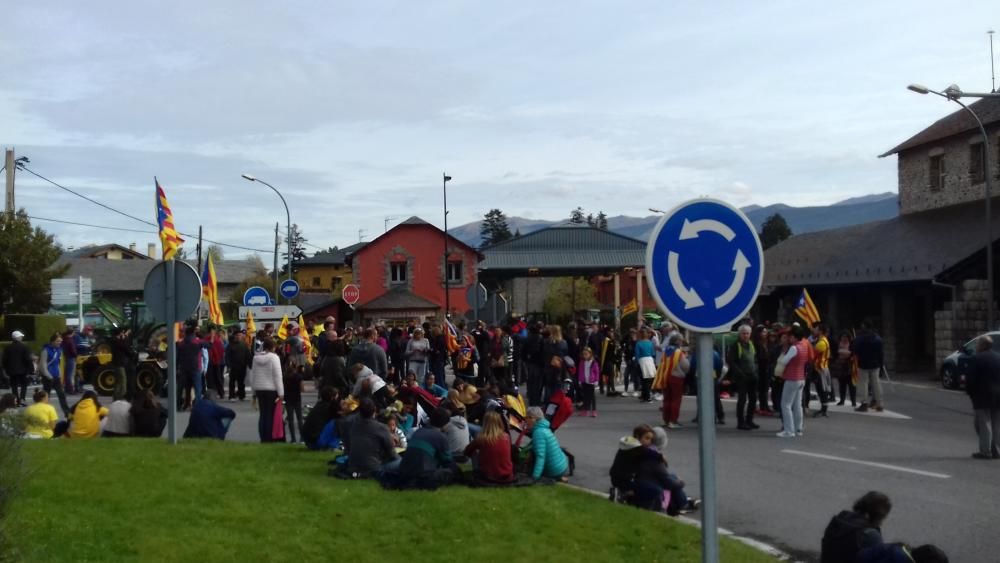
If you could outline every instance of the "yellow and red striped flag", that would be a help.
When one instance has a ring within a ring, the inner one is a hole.
[[[158,231],[162,246],[162,260],[172,260],[180,248],[184,241],[175,230],[173,216],[164,191],[154,176],[154,181],[156,189],[156,204]]]
[[[815,323],[819,323],[821,319],[820,315],[807,290],[803,288],[801,295],[796,303],[794,312],[807,323],[807,326],[811,328]]]
[[[246,326],[246,330],[250,338],[256,336],[257,329],[253,318],[252,311],[247,312]]]
[[[300,314],[298,321],[299,325],[299,337],[303,342],[304,354],[308,365],[313,365],[311,336],[308,331],[302,315]]]
[[[283,317],[280,325],[278,329],[276,334],[279,339],[283,340],[287,339],[288,335],[289,322],[287,314],[283,316]]]
[[[209,319],[214,325],[222,325],[224,322],[223,314],[219,303],[217,287],[217,280],[211,254],[209,254],[203,269],[201,278],[202,286],[202,295],[208,305]]]

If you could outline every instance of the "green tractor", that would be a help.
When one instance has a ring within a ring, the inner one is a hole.
[[[166,340],[166,328],[164,324],[155,322],[148,314],[144,303],[140,302],[127,303],[114,326],[121,328],[128,328],[131,332],[131,348],[138,352],[134,372],[134,381],[125,383],[125,389],[152,390],[156,395],[161,395],[164,387],[166,368],[165,347],[160,344]],[[120,386],[119,379],[125,376],[122,370],[111,362],[112,336],[108,330],[98,329],[95,333],[96,339],[91,348],[91,354],[78,358],[78,377],[87,383],[91,384],[100,395],[112,395],[116,387]],[[102,310],[105,315],[109,313]]]

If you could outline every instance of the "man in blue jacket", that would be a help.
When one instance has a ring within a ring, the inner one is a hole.
[[[851,345],[852,351],[857,358],[859,374],[858,395],[861,405],[854,410],[865,413],[870,407],[879,412],[883,411],[882,392],[879,376],[881,369],[884,364],[884,353],[882,340],[874,331],[870,322],[864,321],[860,333]],[[870,386],[873,393],[870,396]]]
[[[233,410],[218,405],[206,397],[195,402],[192,408],[188,425],[184,433],[183,438],[211,438],[224,440],[229,427],[236,414]]]

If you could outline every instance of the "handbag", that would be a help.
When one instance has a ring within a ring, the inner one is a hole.
[[[285,437],[284,432],[284,421],[282,403],[278,400],[275,405],[273,420],[272,424],[271,437],[273,441],[284,441]]]
[[[654,358],[649,356],[645,356],[638,359],[639,368],[640,368],[643,379],[653,379],[656,374],[656,367]]]

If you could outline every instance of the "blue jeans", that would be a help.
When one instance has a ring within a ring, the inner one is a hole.
[[[198,369],[193,376],[193,380],[194,394],[193,401],[201,400],[203,391],[204,374]]]
[[[785,381],[783,387],[781,399],[781,407],[783,427],[783,431],[787,433],[798,432],[803,432],[803,418],[802,395],[804,387],[804,380],[796,381]]]
[[[468,424],[470,437],[470,440],[474,440],[482,430],[482,426],[469,422]]]
[[[75,379],[77,358],[63,357],[65,358],[64,365],[64,386],[65,392],[72,394],[76,387]]]

